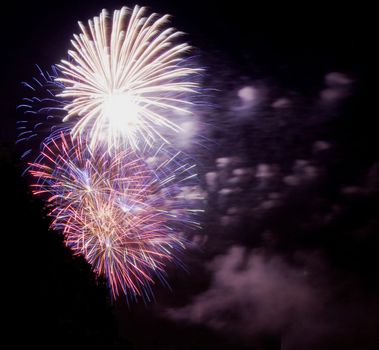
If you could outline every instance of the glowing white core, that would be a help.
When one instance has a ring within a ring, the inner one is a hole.
[[[109,123],[109,128],[114,131],[118,131],[122,133],[126,132],[127,133],[131,131],[136,128],[139,122],[139,108],[138,104],[134,102],[133,98],[127,94],[111,94],[104,100],[102,108],[103,108],[103,113]]]

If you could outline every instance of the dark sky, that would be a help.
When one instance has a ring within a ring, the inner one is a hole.
[[[117,349],[251,349],[255,350],[298,349],[379,349],[379,305],[378,261],[379,239],[379,164],[375,101],[368,82],[374,71],[368,64],[374,45],[373,26],[364,3],[305,2],[300,6],[286,2],[231,1],[223,3],[214,1],[147,1],[140,3],[159,13],[171,13],[175,27],[187,33],[186,39],[195,47],[196,60],[206,69],[203,81],[204,97],[209,107],[202,110],[199,131],[206,141],[195,135],[192,153],[199,163],[201,184],[208,197],[202,231],[190,238],[198,243],[198,249],[189,249],[184,259],[189,274],[173,266],[168,271],[172,291],[156,286],[156,302],[127,306],[124,300],[111,303],[104,281],[96,279],[83,259],[72,256],[59,235],[48,230],[49,222],[41,201],[32,198],[21,172],[25,165],[18,160],[20,149],[14,146],[16,120],[23,117],[15,110],[25,93],[20,83],[36,75],[35,64],[47,69],[66,55],[72,33],[77,32],[77,22],[97,15],[102,8],[117,9],[132,2],[96,1],[14,2],[2,15],[2,93],[0,99],[2,115],[0,158],[5,212],[3,230],[3,278],[12,345],[27,340],[29,345],[104,346]]]

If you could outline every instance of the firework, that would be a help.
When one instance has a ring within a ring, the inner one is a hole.
[[[97,273],[106,277],[114,299],[121,293],[133,296],[151,297],[150,285],[155,281],[156,277],[165,284],[165,266],[170,261],[180,263],[176,254],[185,247],[185,240],[182,232],[187,227],[198,227],[195,217],[199,209],[190,209],[183,196],[186,188],[185,183],[195,176],[191,171],[194,167],[180,161],[177,154],[168,157],[164,151],[160,150],[146,161],[136,157],[133,151],[121,151],[111,156],[101,149],[88,147],[87,142],[79,138],[73,139],[68,135],[61,134],[45,143],[41,154],[35,163],[30,164],[29,172],[37,181],[32,187],[34,195],[45,195],[51,209],[49,215],[53,217],[52,228],[63,232],[66,244],[77,254],[83,255]]]
[[[18,133],[16,143],[20,144],[22,152],[22,159],[34,160],[40,150],[41,139],[42,140],[55,134],[59,135],[61,131],[67,129],[68,125],[61,122],[66,114],[63,101],[55,96],[60,93],[64,87],[63,83],[56,82],[60,71],[53,65],[50,70],[43,71],[40,67],[37,66],[38,74],[31,82],[23,82],[23,86],[27,89],[27,93],[22,102],[17,108],[23,112],[23,119],[16,122]]]
[[[190,113],[190,102],[188,96],[196,91],[197,85],[192,79],[200,70],[190,66],[185,56],[190,47],[185,43],[176,43],[181,33],[167,26],[168,16],[145,15],[146,11],[143,7],[136,6],[132,9],[124,7],[120,10],[114,11],[112,19],[104,9],[99,16],[89,20],[87,26],[79,22],[81,33],[72,39],[72,49],[68,52],[70,60],[62,60],[58,66],[63,74],[56,80],[65,86],[60,95],[66,102],[65,108],[67,112],[64,121],[73,121],[72,134],[74,138],[85,135],[89,140],[89,146],[93,148],[100,143],[105,143],[109,152],[126,147],[138,149],[145,143],[151,145],[157,140],[170,143],[166,133],[180,131],[180,127],[170,118],[175,112]]]
[[[19,107],[29,117],[18,123],[18,142],[29,147],[22,155],[23,159],[36,159],[26,168],[33,178],[32,193],[45,199],[52,220],[51,227],[63,233],[65,243],[75,254],[84,256],[97,274],[105,277],[114,299],[121,294],[134,299],[140,296],[148,300],[153,296],[151,286],[157,279],[166,284],[166,265],[172,262],[182,265],[178,256],[187,245],[185,230],[200,227],[197,218],[203,195],[196,182],[194,168],[181,153],[167,147],[176,131],[188,136],[188,126],[193,127],[193,120],[186,117],[193,112],[192,95],[198,91],[197,78],[200,71],[192,65],[186,53],[190,48],[187,43],[177,43],[181,33],[167,26],[169,16],[147,15],[144,8],[136,6],[132,10],[124,7],[110,15],[104,10],[85,25],[79,23],[81,33],[74,36],[68,59],[52,67],[51,72],[39,70],[39,76],[26,86],[33,95],[25,98]],[[40,152],[36,158],[33,151]]]

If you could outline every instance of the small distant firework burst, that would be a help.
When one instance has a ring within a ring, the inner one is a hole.
[[[176,39],[181,33],[166,27],[168,16],[145,15],[145,9],[135,5],[133,9],[124,8],[114,12],[111,18],[105,10],[86,25],[79,23],[82,32],[72,40],[73,49],[69,51],[70,60],[53,67],[51,74],[40,70],[40,78],[27,85],[36,95],[25,99],[22,107],[25,113],[40,117],[31,128],[27,120],[19,123],[19,141],[41,140],[40,130],[51,129],[38,148],[40,152],[36,159],[29,163],[28,170],[34,179],[33,194],[45,197],[52,219],[52,228],[63,233],[65,241],[74,253],[84,256],[97,274],[105,276],[114,299],[121,294],[135,298],[139,296],[149,300],[152,296],[151,286],[157,279],[166,284],[166,265],[170,262],[181,264],[176,254],[186,247],[185,229],[200,227],[197,217],[202,194],[188,196],[188,191],[199,191],[189,185],[196,177],[193,165],[189,164],[180,152],[169,150],[165,145],[170,143],[170,133],[182,131],[171,116],[176,112],[190,114],[191,98],[198,85],[190,80],[200,70],[186,65],[188,60],[182,57],[189,48],[188,44],[177,44]],[[33,154],[31,149],[24,152],[23,156]]]

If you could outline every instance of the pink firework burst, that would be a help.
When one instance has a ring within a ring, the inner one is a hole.
[[[62,232],[66,243],[75,254],[83,255],[97,274],[105,276],[114,298],[123,293],[128,296],[150,298],[152,293],[150,286],[157,278],[165,283],[165,267],[170,261],[179,262],[175,254],[186,246],[183,231],[185,226],[199,226],[194,218],[199,209],[189,207],[183,195],[185,183],[196,176],[190,171],[194,167],[179,161],[177,155],[168,157],[166,153],[161,150],[147,161],[139,157],[132,151],[122,151],[112,155],[100,148],[88,147],[87,142],[79,138],[74,139],[62,133],[59,137],[50,139],[44,145],[40,156],[35,162],[30,164],[29,172],[37,181],[32,187],[34,195],[47,195],[47,202],[51,207],[50,214],[53,218],[51,227]]]

